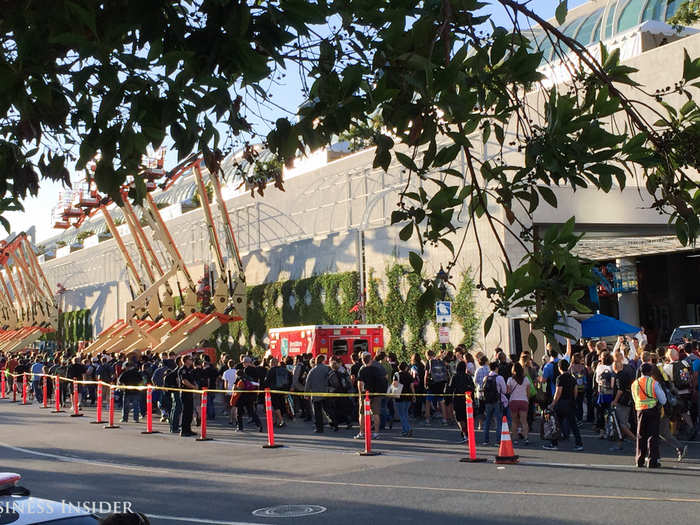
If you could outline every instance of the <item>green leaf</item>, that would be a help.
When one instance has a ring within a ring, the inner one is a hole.
[[[557,200],[555,195],[553,191],[549,187],[545,186],[539,186],[538,189],[542,197],[548,204],[554,208],[558,207],[557,206]]]
[[[696,78],[700,77],[700,58],[696,58],[695,60],[691,59],[687,51],[684,48],[684,56],[683,79],[688,82]]]
[[[410,222],[400,230],[399,234],[399,238],[404,242],[409,240],[413,232],[413,222]]]
[[[492,312],[486,319],[484,325],[484,336],[486,337],[490,331],[493,323],[494,318],[494,314]]]
[[[400,164],[411,171],[416,172],[419,170],[413,159],[407,155],[403,153],[399,152],[395,152],[395,155]]]
[[[423,267],[423,261],[419,254],[418,254],[410,250],[409,255],[409,262],[413,270],[416,274],[420,275]]]
[[[535,351],[536,350],[538,346],[538,342],[534,332],[531,331],[528,336],[528,346],[529,346],[531,350]]]
[[[560,26],[565,23],[568,11],[568,0],[561,0],[555,12],[555,16],[557,21]]]
[[[453,161],[459,153],[461,146],[457,144],[453,144],[453,145],[443,148],[439,151],[435,157],[433,164],[435,167],[439,167],[449,163]]]

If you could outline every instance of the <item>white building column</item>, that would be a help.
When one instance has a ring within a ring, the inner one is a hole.
[[[619,312],[619,319],[624,322],[636,326],[640,326],[639,303],[638,291],[633,292],[623,293],[617,293]],[[621,258],[616,260],[616,265],[625,275],[624,281],[628,281],[632,279],[637,280],[636,260],[633,258]]]

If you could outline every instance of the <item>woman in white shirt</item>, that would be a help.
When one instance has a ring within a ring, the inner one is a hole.
[[[520,363],[514,362],[512,368],[512,375],[507,382],[507,391],[509,395],[509,404],[512,420],[512,427],[516,430],[521,427],[520,435],[523,445],[529,445],[528,434],[529,430],[527,417],[529,406],[529,397],[528,393],[531,385],[529,378],[525,376],[523,367]],[[518,440],[513,440],[514,445],[518,444]]]

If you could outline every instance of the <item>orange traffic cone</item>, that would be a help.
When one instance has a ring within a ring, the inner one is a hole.
[[[519,462],[519,456],[515,454],[511,439],[506,416],[503,416],[502,425],[502,432],[499,450],[499,452],[495,459],[495,464],[515,464]]]

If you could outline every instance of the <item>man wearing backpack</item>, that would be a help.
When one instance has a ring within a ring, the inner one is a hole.
[[[499,361],[494,361],[489,364],[490,373],[484,379],[482,385],[482,392],[484,408],[484,422],[483,426],[484,432],[483,446],[489,446],[489,436],[492,420],[496,420],[496,446],[500,444],[501,433],[498,425],[502,420],[503,406],[507,389],[504,379],[498,373]]]
[[[180,423],[182,412],[182,401],[180,392],[177,390],[170,390],[171,404],[171,410],[169,415],[170,429],[170,433],[180,433]],[[165,373],[163,379],[164,387],[171,389],[178,389],[180,386],[179,377],[179,373],[182,366],[182,357],[180,356],[176,358],[174,368]]]
[[[624,438],[635,439],[635,435],[630,429],[630,415],[633,404],[633,400],[631,392],[631,386],[635,379],[635,374],[631,367],[624,365],[622,361],[617,361],[612,365],[615,373],[614,396],[611,406],[615,411],[621,433],[617,446],[610,449],[612,451],[622,451]]]
[[[435,353],[431,350],[426,351],[426,367],[424,380],[429,394],[426,398],[425,412],[426,425],[430,425],[431,421],[431,406],[433,401],[437,401],[437,405],[442,417],[442,424],[447,425],[446,409],[445,408],[443,395],[448,381],[448,372],[446,364],[440,359],[435,357]]]
[[[677,391],[676,394],[678,401],[676,409],[681,418],[686,425],[690,432],[689,441],[693,440],[696,434],[695,425],[690,416],[690,412],[692,401],[691,390],[693,387],[693,375],[692,364],[688,358],[681,359],[678,350],[674,348],[669,348],[666,355],[667,361],[663,368],[666,375],[670,378],[673,385]]]
[[[305,388],[306,378],[308,374],[309,368],[305,360],[303,355],[296,355],[295,364],[293,371],[292,384],[292,391],[297,392],[304,392]],[[298,408],[301,412],[301,416],[304,421],[311,421],[311,413],[309,400],[302,396],[294,396],[294,397],[298,404]]]
[[[288,391],[290,387],[292,379],[291,375],[284,364],[281,365],[275,357],[270,357],[270,368],[263,383],[267,387],[277,391]],[[271,402],[273,411],[273,415],[280,429],[286,425],[282,415],[286,394],[273,393],[271,396]]]

